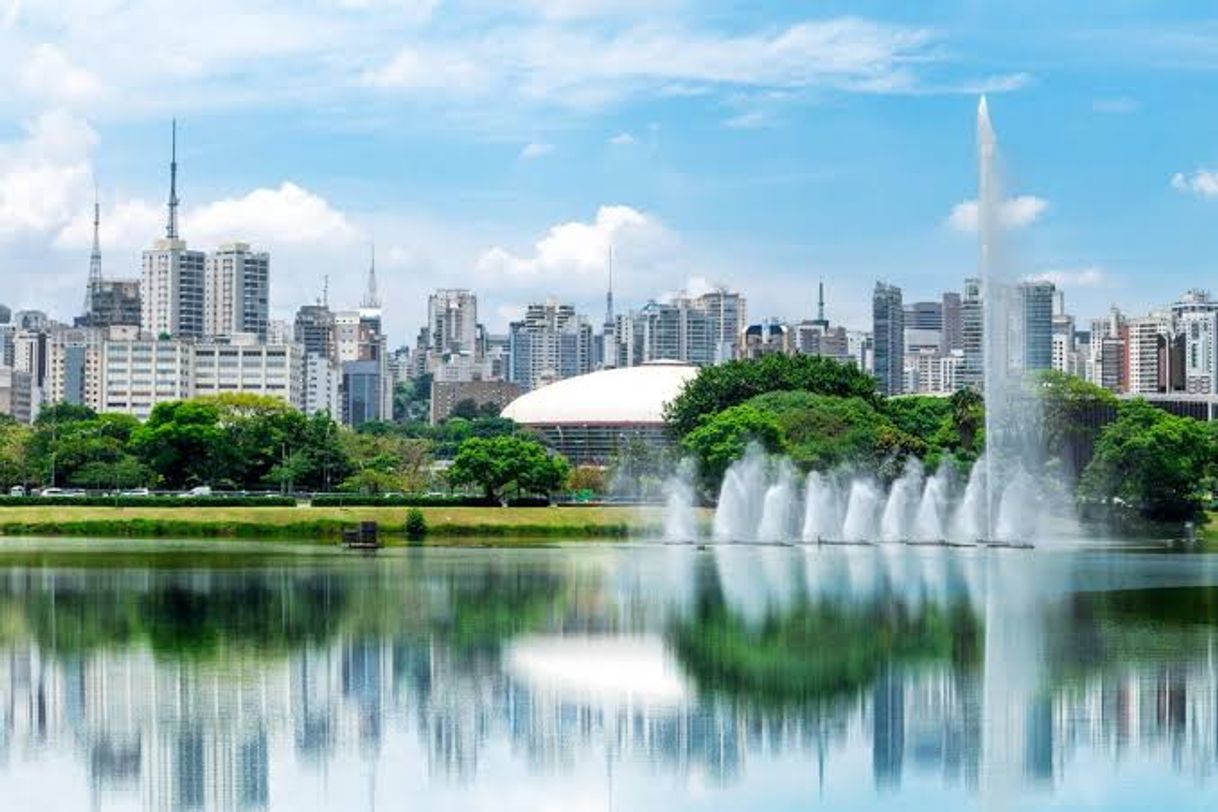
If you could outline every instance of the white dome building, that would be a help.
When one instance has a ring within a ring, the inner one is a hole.
[[[665,431],[663,409],[698,372],[697,367],[678,362],[658,361],[634,367],[609,369],[562,380],[529,392],[513,401],[502,411],[502,415],[543,435],[547,442],[575,464],[608,462],[620,447],[634,440],[641,440],[650,444],[667,444],[669,439]]]

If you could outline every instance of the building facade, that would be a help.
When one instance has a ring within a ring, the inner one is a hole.
[[[270,259],[268,253],[253,251],[248,243],[235,242],[223,245],[206,256],[204,305],[205,309],[204,334],[211,337],[229,337],[241,334],[255,335],[260,342],[268,339],[269,309],[269,279]]]
[[[900,288],[882,283],[877,283],[873,295],[874,376],[878,383],[879,391],[885,395],[897,395],[904,391],[904,310],[902,302],[902,292]]]

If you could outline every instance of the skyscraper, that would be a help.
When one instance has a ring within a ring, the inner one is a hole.
[[[241,333],[256,335],[261,342],[266,342],[269,317],[269,253],[252,251],[250,245],[240,242],[224,244],[217,250],[207,255],[205,263],[205,320],[204,333],[209,336],[226,337]]]
[[[1208,292],[1200,290],[1190,290],[1177,302],[1172,305],[1171,309],[1176,328],[1184,337],[1184,383],[1186,391],[1191,394],[1206,394],[1218,392],[1218,302],[1213,301]]]
[[[962,356],[957,368],[956,383],[959,388],[970,388],[980,392],[983,388],[984,376],[984,307],[981,281],[976,278],[969,278],[965,280],[960,307],[960,336]]]
[[[205,326],[205,256],[202,252],[188,250],[186,242],[180,238],[178,230],[178,199],[176,189],[176,120],[174,124],[170,166],[171,177],[166,235],[155,242],[152,248],[143,252],[143,275],[141,291],[141,322],[144,330],[153,334],[187,338],[203,336]]]
[[[594,358],[593,333],[591,324],[586,316],[576,314],[574,307],[569,304],[560,304],[550,301],[528,305],[524,320],[511,323],[509,330],[509,350],[508,379],[526,389],[531,389],[562,379],[572,377],[592,371]]]
[[[874,375],[878,382],[880,393],[887,395],[900,394],[903,390],[904,350],[904,314],[901,288],[877,282],[873,296]]]
[[[941,300],[942,316],[942,329],[940,351],[942,355],[948,355],[953,351],[962,349],[961,307],[962,303],[961,294],[954,292],[944,292]]]
[[[476,350],[477,320],[477,298],[471,291],[464,289],[438,289],[428,297],[428,327],[432,354],[441,355],[465,353],[474,354]]]
[[[1015,367],[1027,372],[1036,372],[1052,368],[1052,345],[1054,298],[1054,285],[1049,282],[1023,282],[1018,287],[1018,295],[1022,316],[1022,343],[1014,349],[1021,354]]]

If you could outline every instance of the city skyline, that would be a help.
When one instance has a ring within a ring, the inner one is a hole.
[[[889,279],[917,299],[954,289],[976,266],[969,226],[973,191],[969,118],[978,92],[990,91],[1012,177],[1008,218],[1021,228],[1018,263],[1030,274],[1051,274],[1081,315],[1100,314],[1112,303],[1137,313],[1155,304],[1161,282],[1183,291],[1203,279],[1212,244],[1213,149],[1207,143],[1209,113],[1195,101],[1213,65],[1205,54],[1214,26],[1202,4],[1177,5],[1169,15],[1142,4],[1079,13],[1039,4],[1012,35],[1011,11],[944,3],[914,10],[826,3],[812,10],[776,3],[730,12],[697,4],[524,4],[418,2],[399,5],[340,3],[302,12],[269,3],[248,14],[238,4],[178,4],[172,14],[136,3],[118,10],[87,3],[10,4],[0,17],[6,56],[0,65],[12,88],[0,150],[0,265],[12,283],[6,305],[65,313],[76,300],[90,245],[93,184],[99,185],[106,272],[129,277],[163,217],[168,120],[181,118],[182,235],[199,248],[241,240],[273,253],[281,270],[271,306],[278,319],[317,297],[328,274],[333,301],[358,301],[368,242],[381,244],[379,272],[384,299],[397,303],[386,329],[399,344],[425,319],[425,294],[435,286],[477,288],[493,330],[545,293],[596,313],[605,287],[601,268],[607,242],[617,247],[617,295],[626,302],[713,282],[748,291],[756,313],[796,320],[814,313],[816,281],[825,280],[840,323],[866,325],[871,280]],[[213,25],[245,32],[236,42],[200,44],[191,33]],[[574,58],[600,50],[603,61]]]

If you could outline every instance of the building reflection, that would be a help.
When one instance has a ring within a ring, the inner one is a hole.
[[[877,669],[856,685],[834,682],[834,689],[769,694],[722,671],[699,669],[679,660],[674,623],[706,632],[714,610],[741,634],[764,634],[777,620],[740,620],[722,591],[692,589],[694,605],[659,611],[649,602],[650,587],[627,578],[577,578],[578,587],[542,579],[543,603],[515,594],[510,602],[527,624],[507,623],[502,635],[468,635],[459,615],[484,608],[460,606],[463,578],[424,571],[377,595],[337,574],[328,594],[359,595],[392,608],[381,621],[362,627],[363,602],[325,635],[289,635],[270,651],[244,645],[262,635],[174,638],[172,648],[160,648],[146,632],[91,643],[71,629],[73,600],[86,607],[112,600],[116,590],[146,594],[183,587],[182,577],[142,574],[90,576],[42,572],[18,585],[11,580],[2,595],[8,615],[22,618],[0,645],[0,773],[54,752],[74,752],[98,807],[111,798],[150,810],[267,809],[276,796],[277,766],[289,761],[306,772],[324,772],[352,758],[379,764],[391,742],[410,740],[421,754],[421,763],[380,768],[419,770],[429,781],[460,785],[476,782],[490,752],[506,748],[522,771],[537,775],[568,772],[587,759],[727,784],[747,779],[751,763],[795,755],[831,778],[836,757],[867,753],[877,791],[893,790],[913,775],[982,791],[994,769],[1006,767],[1024,784],[1053,786],[1080,754],[1120,761],[1153,761],[1190,775],[1210,776],[1218,766],[1218,636],[1211,621],[1162,632],[1173,648],[1142,660],[1117,657],[1146,627],[1109,607],[1077,606],[1043,621],[1044,663],[1008,708],[987,707],[986,670],[1005,666],[1001,651],[961,657],[901,657],[886,649]],[[505,666],[505,649],[525,626],[561,646],[565,639],[640,639],[679,674],[685,689],[657,700],[638,693],[582,695]],[[827,613],[883,611],[900,615],[903,631],[943,623],[950,600],[923,597],[916,608],[879,586],[858,603],[805,595],[783,611],[805,625]],[[317,596],[316,581],[293,593],[292,575],[247,572],[197,579],[192,588],[222,606],[230,588],[242,595],[282,592],[266,609],[287,616],[300,595]],[[1018,731],[1009,750],[987,752],[987,727],[999,713]],[[1072,654],[1080,638],[1109,653]],[[477,630],[492,623],[479,613]],[[163,604],[163,594],[140,605]]]

